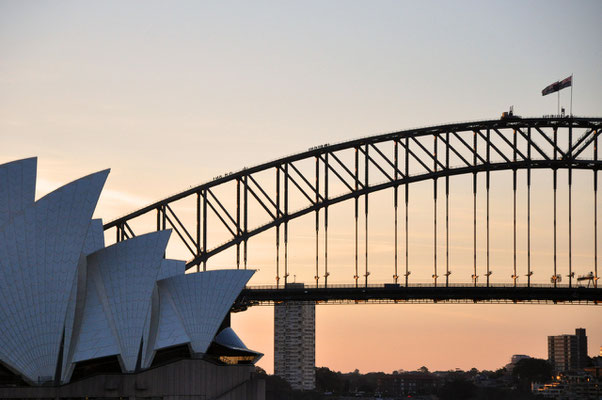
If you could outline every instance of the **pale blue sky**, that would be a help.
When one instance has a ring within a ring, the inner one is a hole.
[[[547,1],[453,2],[197,2],[128,2],[50,1],[35,2],[1,1],[0,12],[0,130],[12,132],[2,151],[5,159],[24,154],[83,154],[95,165],[110,165],[120,173],[131,168],[148,168],[159,157],[186,168],[200,168],[209,175],[302,150],[314,144],[338,141],[385,131],[460,120],[495,118],[512,103],[522,115],[538,115],[556,111],[556,96],[541,97],[543,86],[573,73],[575,77],[574,112],[580,115],[600,115],[602,80],[601,3],[597,1],[567,3]],[[169,193],[191,182],[189,178],[172,182]],[[561,93],[568,106],[569,90]],[[91,141],[96,145],[94,155],[88,149]]]
[[[106,220],[223,173],[319,145],[383,132],[456,121],[496,118],[512,104],[519,115],[537,116],[556,112],[556,95],[541,97],[541,90],[550,83],[574,73],[574,114],[594,116],[602,115],[602,1],[234,1],[207,2],[187,1],[0,1],[0,163],[34,155],[39,156],[39,194],[88,173],[108,167],[113,168],[96,214]],[[577,324],[589,329],[591,354],[602,342],[599,310],[592,307],[424,306],[318,307],[318,364],[344,370],[411,369],[426,364],[431,368],[497,368],[506,363],[513,352],[545,357],[545,335],[571,333]],[[271,371],[271,336],[256,334],[257,321],[270,327],[271,310],[256,308],[235,317],[235,327],[250,347],[266,353],[261,365]],[[358,349],[353,360],[344,359],[348,349],[363,338],[361,328],[334,344],[328,339],[339,336],[336,329],[373,318],[374,325],[385,321],[392,326],[369,338],[373,343],[401,343],[391,355],[391,347]],[[568,109],[569,90],[562,91],[562,102]],[[445,314],[440,323],[433,325],[432,315]],[[422,335],[407,331],[407,324],[418,327]]]

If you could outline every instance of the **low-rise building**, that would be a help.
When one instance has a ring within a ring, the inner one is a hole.
[[[533,384],[532,391],[535,394],[541,395],[545,398],[563,400],[565,399],[570,400],[574,399],[583,400],[598,400],[602,394],[600,378],[586,372],[579,373],[565,373],[557,375],[553,382],[544,384]]]
[[[409,396],[431,394],[435,393],[439,379],[434,375],[430,373],[416,372],[406,372],[397,374],[384,376],[378,379],[378,392],[387,396]]]

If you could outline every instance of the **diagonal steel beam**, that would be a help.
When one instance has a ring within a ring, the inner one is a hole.
[[[128,229],[126,230],[129,231],[131,236],[128,235],[130,237],[136,237],[136,236],[131,228],[127,222],[124,222],[123,227]],[[126,234],[127,235],[127,231]]]
[[[458,132],[452,132],[453,135],[473,154],[473,158],[475,157],[480,160],[484,165],[486,162],[478,153],[478,151],[475,152],[475,151],[461,136],[456,133]],[[477,131],[473,131],[473,134],[477,135]]]
[[[591,129],[587,131],[576,141],[568,152],[569,154],[573,154],[576,149],[582,144],[594,130],[594,128],[591,128]]]
[[[410,146],[408,142],[408,146],[400,140],[398,140],[398,143],[407,150],[408,153],[417,161],[422,165],[424,169],[428,171],[429,173],[433,173],[433,171],[410,149]]]
[[[323,198],[319,193],[319,188],[314,187],[300,171],[295,167],[293,163],[290,163],[291,168],[294,170],[305,183],[305,184],[310,187],[310,188],[318,197],[321,202]]]
[[[164,212],[163,214],[174,230],[186,247],[191,253],[193,257],[197,257],[196,251],[190,246],[175,224],[173,222],[167,213]]]
[[[423,145],[414,137],[411,137],[411,138],[423,151],[424,152],[438,165],[443,169],[445,169],[445,166]]]
[[[393,179],[386,171],[385,172],[381,166],[376,163],[372,157],[370,157],[368,153],[361,147],[359,149],[372,164],[382,173],[390,180],[388,181],[393,181]]]
[[[527,142],[527,143],[538,151],[546,160],[550,160],[550,157],[534,142],[529,138],[529,136],[524,133],[520,128],[516,128],[516,129]]]
[[[230,227],[221,215],[216,209],[213,205],[209,199],[207,199],[207,205],[212,209],[215,214],[225,227],[226,227],[233,237],[235,237],[237,236],[235,232]]]
[[[480,136],[488,143],[490,147],[494,149],[507,163],[510,163],[511,162],[509,158],[492,143],[482,132],[478,131],[479,135]]]
[[[349,170],[349,169],[333,152],[329,154],[337,161],[337,162],[351,177],[354,181],[354,183],[357,181],[358,184],[363,187],[364,186],[363,183],[358,180],[356,180],[355,176],[355,174]]]
[[[287,180],[290,180],[304,196],[308,199],[311,204],[315,204],[314,199],[311,198],[306,192],[295,180],[292,176],[291,174],[287,173],[286,169],[289,164],[285,164],[287,165],[284,167],[277,167],[284,171],[285,175],[285,182],[287,182]],[[285,193],[286,195],[286,190]]]
[[[550,145],[560,153],[561,157],[565,157],[565,153],[557,146],[556,145],[553,140],[548,137],[538,126],[533,127],[539,132]]]
[[[271,204],[277,212],[278,213],[279,212],[278,207],[274,201],[271,198],[256,181],[250,173],[249,178],[256,186],[259,190]]]
[[[596,140],[602,131],[601,129],[596,129],[595,134],[591,136],[585,144],[578,150],[574,153],[573,154],[573,159],[576,159],[578,155],[579,155],[595,140]]]
[[[449,142],[445,137],[441,136],[440,135],[440,140],[442,140],[452,152],[464,162],[467,166],[471,166],[472,164],[467,161],[453,146],[450,142],[452,141],[450,140]]]
[[[332,166],[330,163],[327,163],[323,155],[319,155],[320,159],[327,165],[328,170],[332,171],[335,175],[350,191],[354,190],[352,186],[347,183],[341,176]],[[331,155],[332,157],[332,153],[326,153],[326,156]]]
[[[501,137],[504,142],[524,160],[527,160],[528,158],[518,150],[518,146],[514,144],[501,133],[497,128],[493,128],[493,130],[497,133],[499,137]]]
[[[208,187],[207,191],[215,201],[223,212],[224,212],[230,221],[234,226],[238,226],[236,221],[222,204],[213,192]]]
[[[386,162],[392,167],[394,172],[395,172],[403,177],[405,176],[395,165],[395,164],[391,162],[389,158],[385,155],[382,152],[375,144],[370,144],[370,147],[374,149],[382,158],[385,162]]]
[[[196,242],[188,231],[184,225],[180,220],[175,213],[167,203],[164,208],[171,213],[176,221],[180,226],[183,231],[193,244],[196,246]]]
[[[246,188],[257,201],[270,216],[272,219],[276,219],[276,217],[271,211],[259,197],[252,189],[247,181],[243,182]]]

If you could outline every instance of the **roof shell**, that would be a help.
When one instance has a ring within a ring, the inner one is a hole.
[[[119,346],[119,352],[124,370],[131,371],[135,369],[143,335],[145,323],[150,306],[153,289],[163,260],[163,256],[171,231],[160,231],[138,236],[102,249],[88,256],[88,282],[94,282],[110,326]]]
[[[234,301],[254,273],[254,270],[218,270],[175,276],[158,281],[161,309],[165,313],[171,313],[168,307],[172,307],[175,315],[179,320],[190,341],[191,349],[196,353],[205,353],[226,315],[229,311]],[[170,327],[160,324],[160,331],[159,338],[161,338],[161,331]],[[156,345],[162,346],[160,339]]]
[[[0,165],[0,227],[6,223],[10,218],[13,215],[34,203],[35,198],[36,176],[37,158],[34,157],[11,162]]]
[[[0,228],[0,301],[4,305],[0,309],[0,357],[5,363],[19,372],[27,379],[34,382],[53,378],[55,371],[69,298],[90,220],[109,171],[105,170],[79,179],[56,190],[15,214],[11,215],[10,221]]]

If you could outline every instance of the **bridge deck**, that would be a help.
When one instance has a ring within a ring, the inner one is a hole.
[[[407,287],[400,285],[385,284],[355,287],[355,285],[337,285],[326,287],[302,287],[287,288],[272,286],[266,286],[248,287],[243,290],[236,303],[235,308],[256,305],[268,305],[281,302],[294,301],[338,303],[352,303],[371,302],[375,303],[406,302],[461,302],[516,303],[520,302],[539,303],[602,304],[602,288],[557,286],[547,285],[516,286],[506,285],[475,286],[467,285],[436,286],[429,284],[411,285]]]

